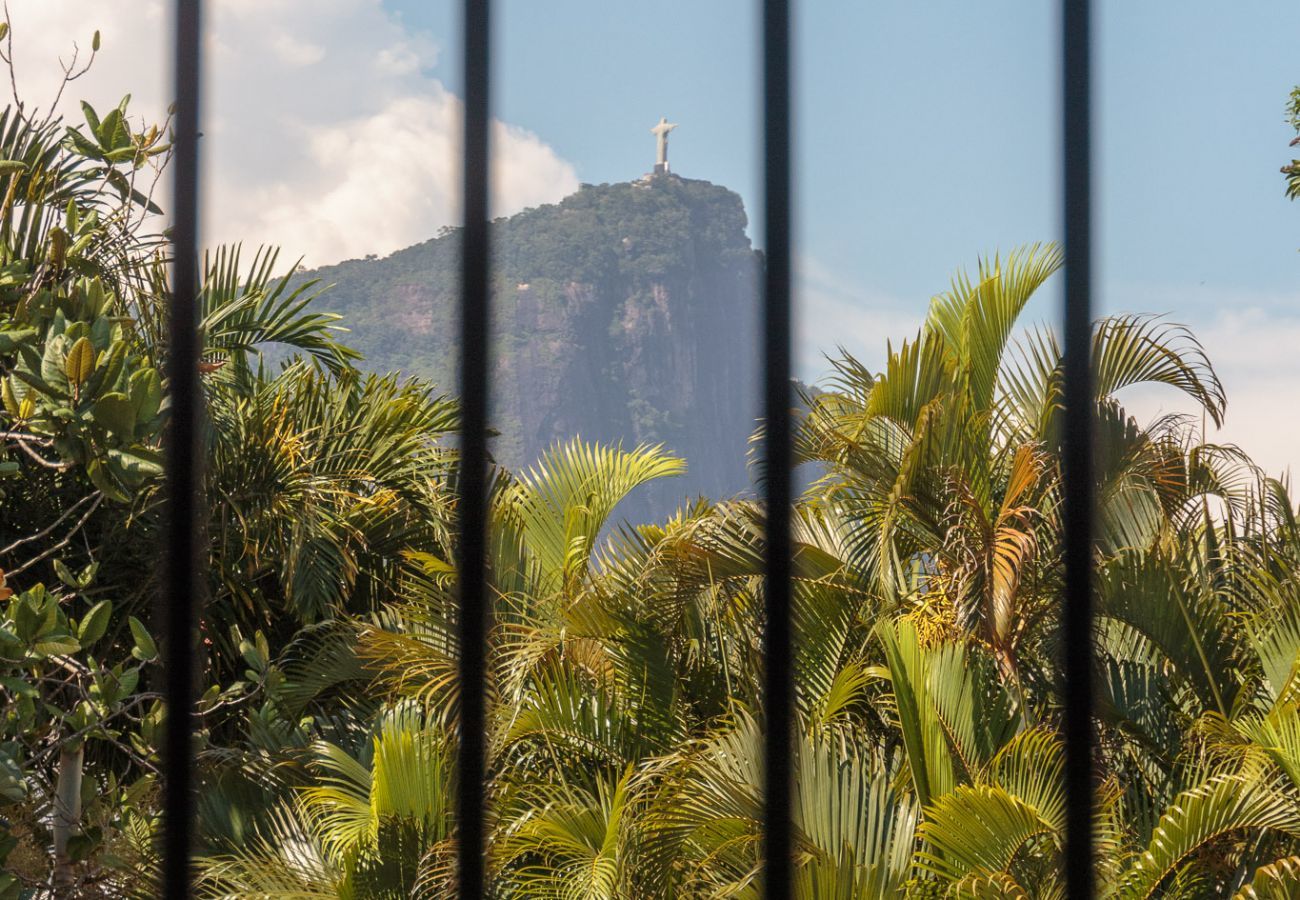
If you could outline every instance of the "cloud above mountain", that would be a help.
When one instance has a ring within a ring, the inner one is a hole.
[[[427,238],[459,219],[461,99],[430,73],[440,48],[430,35],[413,31],[374,0],[209,0],[207,11],[203,157],[206,243],[276,244],[312,264],[395,250]],[[102,48],[90,73],[69,86],[61,106],[70,121],[80,120],[75,101],[85,98],[100,107],[115,105],[124,93],[132,93],[131,113],[152,121],[163,117],[170,99],[170,4],[161,0],[142,0],[110,5],[90,0],[10,0],[19,91],[29,104],[49,105],[60,76],[58,60],[69,61],[76,45],[85,61],[95,28],[102,32]],[[579,186],[575,169],[534,133],[498,121],[493,128],[494,214],[502,215],[561,198]]]

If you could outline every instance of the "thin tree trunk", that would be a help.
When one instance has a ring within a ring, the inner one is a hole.
[[[53,883],[55,895],[59,897],[70,897],[75,883],[74,868],[68,853],[69,841],[80,825],[81,811],[81,793],[84,757],[83,746],[79,741],[75,749],[65,748],[60,751],[53,815],[54,866]]]

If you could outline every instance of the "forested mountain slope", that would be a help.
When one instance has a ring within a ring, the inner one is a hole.
[[[746,215],[740,197],[722,186],[668,175],[627,183],[586,186],[558,204],[531,209],[493,224],[495,355],[493,370],[497,459],[514,470],[528,465],[555,442],[576,435],[605,443],[660,443],[689,462],[686,476],[658,484],[645,502],[657,513],[666,513],[685,497],[699,493],[717,497],[747,488],[746,450],[757,409],[757,322],[759,257],[745,233]],[[457,232],[448,229],[439,237],[383,258],[346,261],[308,274],[331,287],[317,302],[318,310],[342,313],[350,333],[346,339],[364,353],[366,369],[426,375],[449,391],[454,390],[459,244]]]

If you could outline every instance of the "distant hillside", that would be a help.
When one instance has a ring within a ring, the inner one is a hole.
[[[645,181],[584,187],[560,203],[529,210],[493,223],[495,355],[494,366],[494,454],[506,465],[519,470],[556,441],[577,434],[589,439],[622,443],[661,442],[688,459],[689,475],[655,487],[639,512],[667,513],[687,495],[729,495],[747,488],[746,449],[758,408],[758,256],[745,234],[746,216],[740,196],[722,187],[671,175]],[[381,259],[351,260],[309,274],[334,287],[318,302],[320,308],[344,314],[350,342],[365,354],[368,369],[418,373],[454,390],[459,237],[454,231]]]

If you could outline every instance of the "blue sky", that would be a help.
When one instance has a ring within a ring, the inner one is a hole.
[[[953,270],[990,253],[1058,236],[1056,3],[1003,0],[806,0],[796,5],[797,313],[801,376],[811,379],[826,369],[817,352],[839,344],[877,365],[887,340],[914,331],[932,294],[944,289]],[[1237,4],[1196,0],[1109,1],[1098,4],[1098,302],[1103,310],[1164,312],[1196,329],[1225,382],[1230,402],[1224,439],[1239,442],[1274,472],[1300,462],[1300,418],[1286,415],[1300,386],[1300,209],[1284,199],[1279,168],[1290,155],[1282,105],[1300,73],[1294,50],[1293,5],[1274,0]],[[312,264],[399,249],[457,221],[459,89],[457,1],[446,0],[209,0],[206,123],[207,240],[275,243]],[[681,125],[670,141],[674,172],[730,186],[757,209],[759,87],[756,0],[654,0],[650,2],[497,0],[495,173],[500,214],[558,199],[580,183],[628,180],[646,172],[654,158],[650,127],[663,114]],[[104,105],[131,91],[136,113],[156,118],[170,98],[165,45],[169,0],[8,0],[21,59],[20,84],[30,97],[53,84],[48,64],[99,27],[105,44],[94,71],[71,93]],[[1186,407],[1166,392],[1124,398],[1141,417]],[[1033,316],[1053,321],[1058,299],[1053,287],[1034,305]]]
[[[796,30],[798,193],[801,247],[837,272],[887,294],[924,301],[952,267],[976,254],[1057,234],[1057,40],[1054,3],[984,2],[822,2],[800,4]],[[1100,3],[1099,20],[1099,96],[1101,263],[1108,282],[1212,284],[1265,292],[1291,290],[1300,275],[1300,212],[1282,197],[1277,169],[1288,153],[1281,108],[1291,84],[1300,81],[1287,3],[1235,5],[1209,2]],[[559,5],[509,0],[498,4],[496,111],[503,119],[536,132],[588,181],[624,180],[643,171],[654,148],[646,129],[663,113],[683,125],[672,137],[675,170],[732,186],[753,205],[759,161],[755,151],[758,102],[755,3],[734,1],[630,3],[572,1]],[[436,74],[455,91],[458,75],[456,4],[384,0],[408,22],[434,35],[440,46]]]
[[[876,359],[886,338],[904,335],[955,268],[992,252],[1059,236],[1058,180],[1057,29],[1054,3],[820,0],[796,5],[797,251],[801,260],[803,375],[820,372],[814,348],[836,342]],[[1287,160],[1289,133],[1281,112],[1288,91],[1299,79],[1289,3],[1123,2],[1112,0],[1098,10],[1098,303],[1103,309],[1163,312],[1196,328],[1231,392],[1228,439],[1239,440],[1275,469],[1291,463],[1299,431],[1269,421],[1267,409],[1287,405],[1300,381],[1294,358],[1300,278],[1300,208],[1284,200],[1278,167]],[[588,182],[624,180],[647,169],[654,145],[647,129],[662,114],[681,124],[670,147],[675,172],[729,185],[756,210],[758,94],[756,3],[735,1],[616,3],[576,0],[561,4],[506,0],[498,4],[496,111],[502,118],[538,134]],[[385,0],[405,21],[436,36],[440,49],[436,74],[454,90],[458,74],[454,4]],[[1182,405],[1159,393],[1130,401],[1151,414]],[[1034,313],[1054,318],[1056,294],[1049,291]]]

